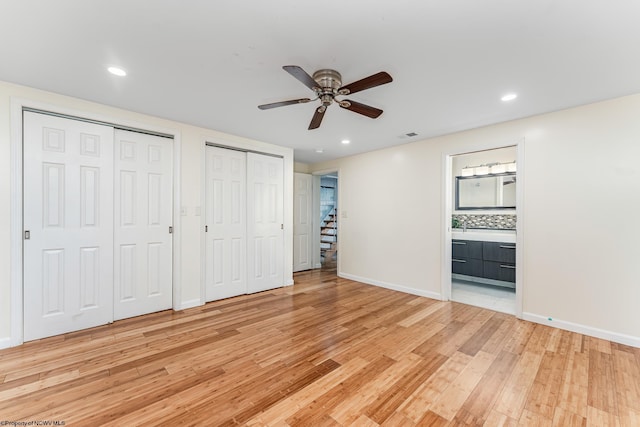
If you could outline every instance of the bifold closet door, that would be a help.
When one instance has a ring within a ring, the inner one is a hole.
[[[172,160],[172,140],[167,138],[122,130],[115,130],[115,174],[114,197],[115,227],[114,242],[114,320],[122,319],[172,308],[172,215],[173,193]]]
[[[284,244],[283,231],[283,210],[284,206],[283,193],[284,166],[282,158],[252,153],[247,153],[247,219],[248,241],[248,292],[252,293],[275,288],[283,286],[283,249]]]
[[[206,228],[205,273],[206,301],[211,301],[247,293],[246,256],[247,225],[246,220],[246,153],[223,148],[206,146],[206,169],[205,202]]]
[[[113,146],[114,130],[110,127],[24,111],[23,152],[24,163],[23,172],[24,269],[23,284],[24,308],[24,340],[27,341],[105,324],[113,319]]]

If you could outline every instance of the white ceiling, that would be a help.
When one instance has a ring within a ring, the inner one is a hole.
[[[311,1],[297,0],[0,0],[0,79],[11,82],[294,148],[296,161],[312,163],[471,128],[640,92],[640,2],[636,0],[340,0]],[[302,104],[262,111],[256,105],[313,96],[313,92],[280,68],[284,65],[299,65],[310,74],[319,68],[333,68],[342,73],[344,85],[383,70],[391,74],[394,82],[354,94],[348,98],[385,110],[376,121],[332,105],[319,129],[307,131],[316,104]],[[105,72],[109,65],[120,65],[129,75],[121,79]],[[518,92],[517,100],[505,104],[499,98],[507,92]],[[340,143],[344,137],[353,141],[348,146]],[[403,136],[410,131],[419,135],[411,138]],[[324,148],[324,154],[316,154],[315,148]]]

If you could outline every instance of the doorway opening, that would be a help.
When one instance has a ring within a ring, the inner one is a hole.
[[[507,146],[449,156],[450,160],[447,211],[450,215],[446,216],[450,233],[450,262],[447,267],[450,286],[448,290],[449,298],[454,301],[516,315],[521,311],[516,278],[517,203],[518,183],[518,146]]]
[[[337,266],[338,248],[338,177],[337,172],[320,176],[320,225],[319,229],[320,235],[320,263],[322,269],[326,269],[335,270]]]

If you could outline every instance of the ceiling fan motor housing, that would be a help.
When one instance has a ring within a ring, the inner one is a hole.
[[[338,89],[342,86],[342,81],[340,73],[334,70],[330,69],[322,69],[317,71],[313,74],[313,78],[319,85],[322,94],[327,93],[331,93],[336,94]]]
[[[341,94],[339,90],[342,85],[342,81],[341,74],[335,70],[329,69],[323,69],[316,71],[313,75],[313,79],[318,83],[319,87],[316,92],[322,104],[319,108],[319,111],[323,112],[334,100],[338,102],[340,101],[334,99],[335,96]]]

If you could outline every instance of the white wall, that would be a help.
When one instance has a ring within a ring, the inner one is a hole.
[[[203,224],[203,215],[197,216],[197,208],[203,207],[203,174],[204,142],[211,141],[237,147],[276,154],[284,157],[285,171],[285,261],[284,276],[286,284],[292,284],[292,208],[293,176],[293,149],[246,139],[206,129],[144,115],[8,83],[0,82],[0,273],[0,348],[8,345],[11,328],[11,262],[10,229],[11,195],[11,134],[12,130],[11,109],[12,101],[45,104],[62,110],[78,112],[81,116],[94,118],[98,117],[108,119],[113,122],[131,125],[135,123],[139,128],[158,129],[170,129],[178,132],[181,144],[181,206],[186,209],[186,215],[174,218],[174,224],[180,227],[181,242],[176,242],[181,253],[181,264],[175,267],[180,273],[179,282],[182,289],[178,306],[189,306],[201,303],[202,277],[201,258],[202,260],[201,243]]]
[[[445,154],[475,151],[488,144],[511,145],[524,140],[524,175],[523,192],[521,248],[524,256],[522,289],[524,318],[640,346],[640,317],[637,312],[640,299],[640,264],[638,260],[640,233],[634,217],[640,209],[640,94],[463,132],[319,164],[312,165],[312,170],[340,169],[339,204],[341,208],[339,275],[429,296],[441,297],[441,271],[444,186],[443,158]]]

